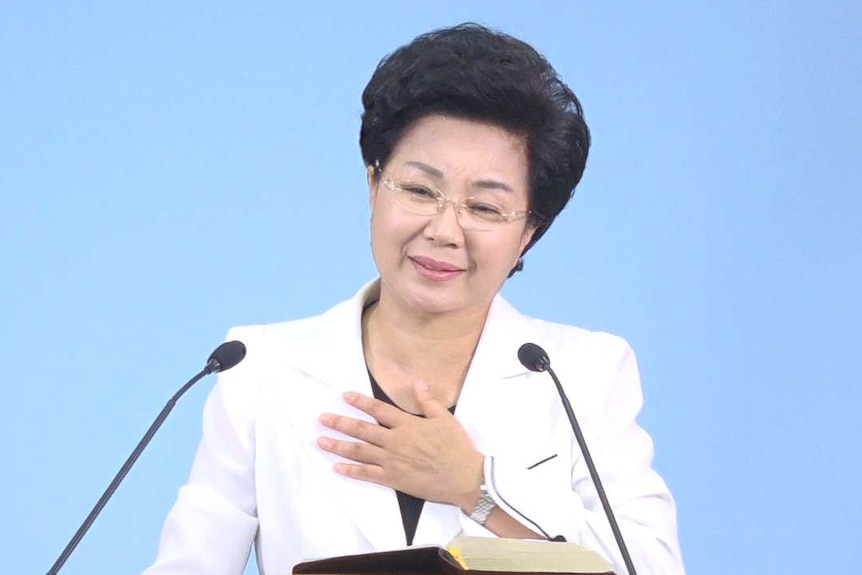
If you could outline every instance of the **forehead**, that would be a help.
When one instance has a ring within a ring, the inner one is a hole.
[[[447,182],[485,180],[499,181],[514,189],[526,190],[528,178],[528,165],[525,140],[522,136],[512,133],[497,125],[479,121],[434,115],[421,118],[412,124],[397,143],[388,162],[389,167],[401,171],[408,170],[412,173],[426,172],[428,176]],[[432,169],[419,170],[419,164]]]

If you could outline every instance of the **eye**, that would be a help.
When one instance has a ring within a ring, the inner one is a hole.
[[[503,209],[493,204],[485,202],[470,202],[467,206],[472,214],[480,218],[495,221],[505,219],[505,213]]]
[[[418,201],[436,202],[440,200],[441,194],[434,190],[424,186],[416,184],[404,184],[401,189],[409,196],[411,200]]]

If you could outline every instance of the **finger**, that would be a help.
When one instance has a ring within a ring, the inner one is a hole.
[[[355,462],[378,465],[385,454],[381,448],[364,442],[356,442],[340,440],[326,436],[322,436],[317,439],[317,445],[325,451]]]
[[[376,424],[352,418],[331,413],[324,413],[319,416],[319,420],[322,425],[346,435],[359,440],[376,445],[381,445],[387,430]]]
[[[446,406],[433,397],[427,384],[421,381],[414,384],[414,393],[423,415],[430,419],[440,417],[451,416],[451,414]]]
[[[392,405],[376,399],[354,392],[346,392],[343,397],[347,403],[369,415],[382,425],[392,428],[404,421],[409,414]]]
[[[387,482],[385,473],[383,469],[376,465],[355,464],[339,462],[333,466],[334,471],[339,474],[353,479],[370,482],[390,487],[393,487]]]

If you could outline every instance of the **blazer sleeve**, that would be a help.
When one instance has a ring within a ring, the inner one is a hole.
[[[635,422],[642,405],[642,392],[635,356],[626,341],[607,334],[594,334],[589,355],[591,366],[586,374],[578,367],[567,379],[565,371],[572,362],[561,361],[562,370],[558,373],[571,401],[636,569],[641,573],[660,574],[683,574],[684,570],[678,543],[675,504],[665,483],[652,467],[653,447],[651,437]],[[626,573],[625,566],[579,447],[566,417],[563,412],[557,434],[570,453],[570,458],[558,458],[530,469],[503,454],[485,458],[485,477],[492,495],[500,506],[527,527],[536,531],[537,525],[551,537],[559,535],[597,551],[613,563],[616,573]],[[581,390],[576,394],[571,387],[577,377],[586,378],[587,391]],[[554,357],[565,357],[561,352]]]
[[[168,515],[163,528],[156,562],[144,571],[144,575],[241,575],[247,563],[258,526],[254,485],[254,429],[258,384],[253,380],[255,346],[247,345],[248,355],[242,363],[232,369],[219,374],[218,380],[206,402],[203,417],[203,431],[188,482],[179,491],[178,497]],[[234,328],[228,333],[227,340],[238,339],[248,342],[250,328]]]

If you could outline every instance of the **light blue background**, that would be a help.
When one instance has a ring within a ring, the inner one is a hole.
[[[682,548],[690,574],[849,572],[862,537],[860,343],[862,268],[862,5],[855,1],[457,2],[407,3],[177,2],[141,3],[2,0],[0,12],[0,332],[3,527],[0,548],[4,573],[45,573],[158,411],[234,324],[274,321],[319,313],[372,277],[364,173],[357,145],[361,91],[380,58],[424,30],[475,19],[526,39],[546,55],[582,99],[594,138],[588,169],[574,200],[503,291],[523,312],[624,335],[638,352],[647,402],[641,420],[656,440],[657,465],[677,497]],[[199,435],[201,406],[213,382],[205,380],[186,396],[64,569],[65,574],[137,573],[153,559],[163,518],[186,476]]]

